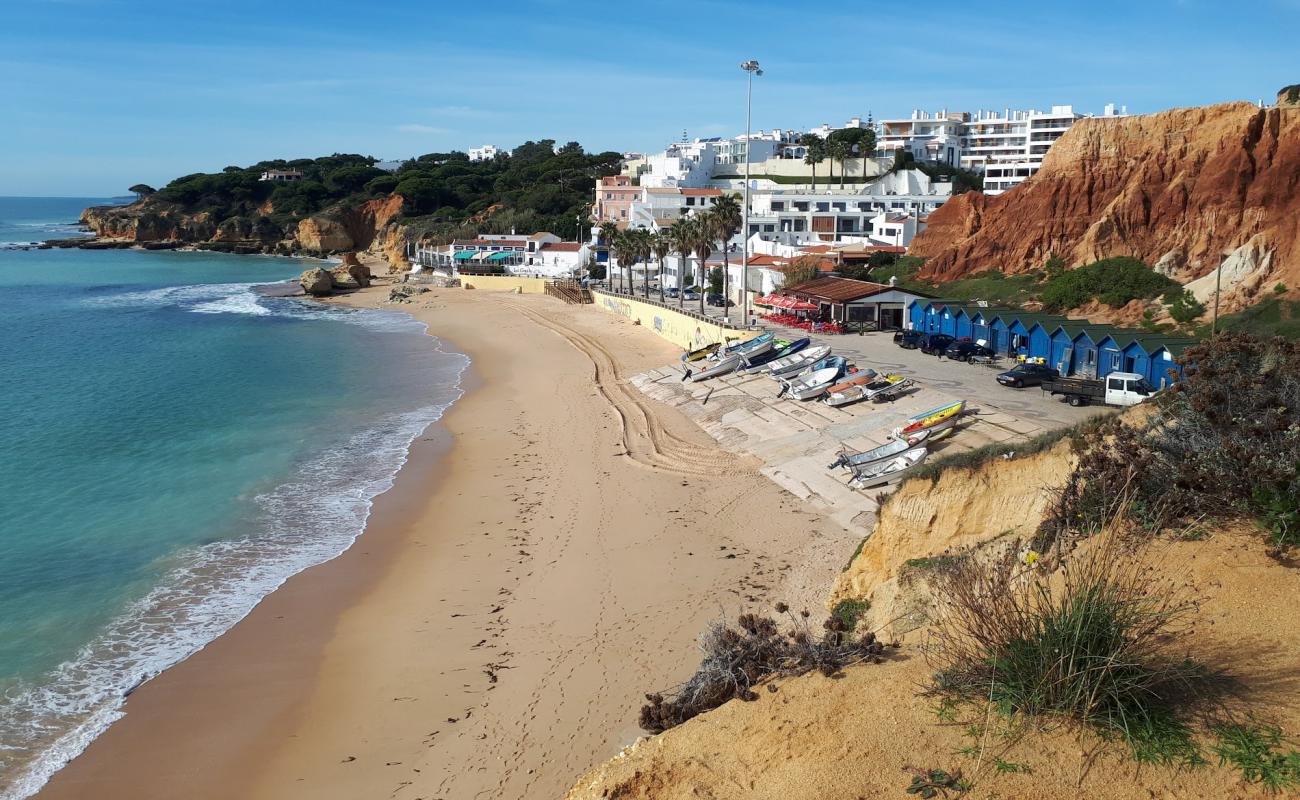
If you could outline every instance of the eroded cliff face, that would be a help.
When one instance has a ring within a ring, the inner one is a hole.
[[[992,267],[1011,273],[1040,269],[1052,254],[1075,266],[1111,256],[1134,256],[1188,285],[1201,298],[1213,293],[1213,278],[1203,281],[1226,256],[1223,280],[1225,304],[1230,308],[1249,304],[1257,292],[1282,282],[1291,287],[1300,286],[1300,108],[1286,105],[1263,109],[1248,103],[1232,103],[1117,119],[1097,118],[1077,122],[1051,149],[1040,171],[1024,185],[995,198],[973,193],[953,198],[930,216],[927,229],[915,239],[908,252],[927,258],[921,277],[944,282]]]
[[[81,221],[90,227],[100,239],[147,245],[165,243],[206,246],[252,252],[303,253],[322,255],[370,248],[401,211],[404,199],[396,194],[352,206],[336,207],[291,224],[288,230],[267,218],[233,217],[217,221],[210,212],[187,213],[178,205],[150,198],[122,207],[93,207],[83,210]],[[258,212],[269,215],[275,210],[266,204]],[[402,248],[399,244],[394,250],[399,256]]]
[[[402,209],[403,197],[395,194],[387,197],[368,201],[359,206],[335,208],[300,221],[294,234],[294,240],[302,250],[320,254],[370,248],[377,236]]]

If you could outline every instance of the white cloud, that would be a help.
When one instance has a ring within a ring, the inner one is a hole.
[[[397,130],[404,133],[431,134],[446,134],[452,132],[445,128],[415,123],[405,123],[397,126]]]

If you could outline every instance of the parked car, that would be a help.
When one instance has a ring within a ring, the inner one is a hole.
[[[920,343],[919,348],[923,354],[941,356],[951,344],[955,341],[955,337],[944,334],[931,333],[926,335]]]
[[[911,330],[895,332],[893,339],[895,344],[904,349],[916,349],[922,342],[924,335],[922,332]]]
[[[1000,374],[995,378],[999,384],[1010,387],[1019,388],[1030,386],[1041,386],[1044,382],[1057,380],[1060,376],[1058,370],[1044,364],[1030,363],[1020,363],[1010,370]]]
[[[682,291],[682,299],[685,301],[699,301],[699,295],[695,291],[688,289]]]
[[[1041,387],[1044,392],[1065,397],[1071,406],[1083,406],[1096,402],[1114,406],[1131,406],[1146,401],[1156,391],[1142,375],[1134,373],[1112,372],[1103,379],[1078,378],[1070,377],[1044,382]]]
[[[679,289],[675,287],[669,287],[664,289],[664,296],[667,298],[677,298],[679,293]]]
[[[968,361],[974,356],[992,357],[996,355],[993,350],[979,343],[970,341],[954,341],[945,349],[945,354],[948,358],[959,361]]]
[[[729,300],[719,293],[710,293],[706,295],[706,303],[711,306],[726,307],[730,307],[735,305],[734,301]]]

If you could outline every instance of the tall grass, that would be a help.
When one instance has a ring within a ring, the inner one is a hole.
[[[1069,560],[1055,579],[1050,572],[1028,565],[1018,543],[980,558],[968,557],[939,572],[932,585],[940,604],[939,621],[928,646],[928,656],[937,670],[934,690],[957,699],[986,702],[1005,717],[1021,719],[1052,717],[1084,724],[1103,736],[1122,739],[1140,761],[1192,763],[1198,759],[1196,748],[1177,711],[1198,683],[1204,671],[1171,651],[1196,609],[1196,603],[1169,584],[1154,580],[1138,560],[1111,543]]]

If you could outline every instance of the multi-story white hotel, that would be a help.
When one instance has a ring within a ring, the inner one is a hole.
[[[1049,149],[1073,124],[1088,115],[1077,113],[1070,105],[1058,105],[1049,111],[1027,110],[981,111],[973,113],[941,111],[933,114],[916,110],[908,120],[882,120],[877,146],[879,155],[891,156],[899,149],[908,150],[917,160],[936,161],[984,173],[984,193],[992,195],[999,194],[1023,182],[1036,173]],[[1106,105],[1103,116],[1124,116],[1126,108]]]

